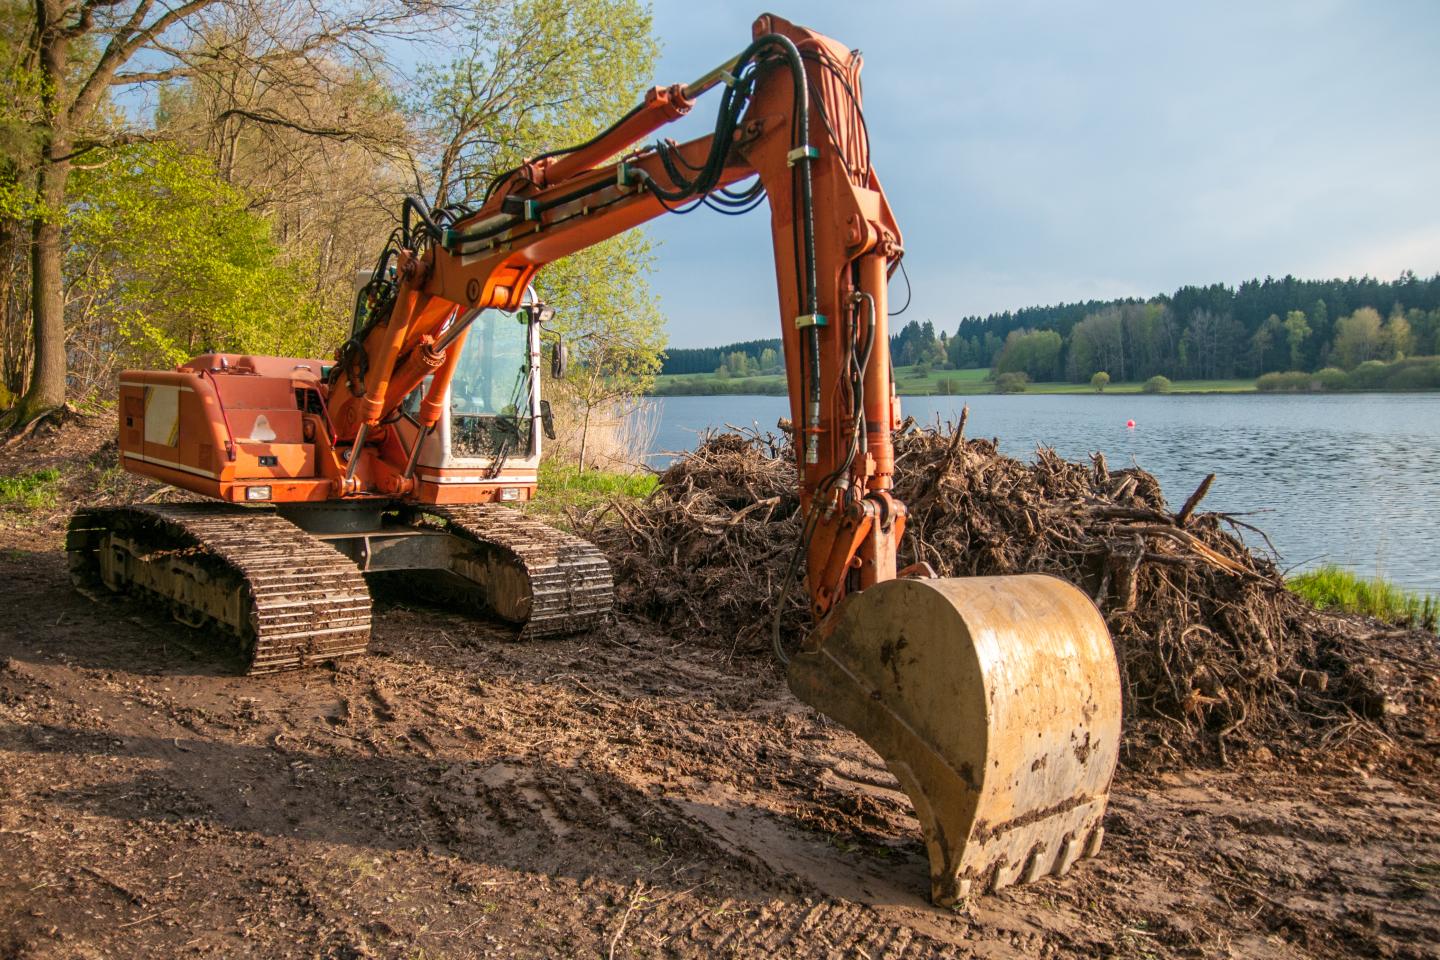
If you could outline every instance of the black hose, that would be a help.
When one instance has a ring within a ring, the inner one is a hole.
[[[416,214],[432,239],[438,241],[442,235],[441,229],[431,217],[428,206],[422,198],[412,195],[407,195],[402,204],[402,227],[405,246],[413,249],[412,234],[410,223],[410,216],[412,212]]]

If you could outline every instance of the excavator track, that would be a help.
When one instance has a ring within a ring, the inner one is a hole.
[[[423,514],[437,519],[450,534],[477,547],[472,560],[460,562],[455,572],[483,593],[482,605],[509,622],[522,623],[521,639],[537,639],[581,632],[594,626],[613,607],[613,581],[609,563],[596,546],[508,507],[489,505],[426,505]]]
[[[66,533],[72,579],[81,587],[104,586],[114,591],[147,595],[168,605],[177,620],[194,627],[220,629],[234,640],[250,674],[269,673],[362,654],[367,648],[371,625],[371,600],[364,578],[352,561],[270,510],[209,503],[183,503],[78,509]]]

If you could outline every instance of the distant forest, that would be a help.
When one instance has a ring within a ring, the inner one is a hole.
[[[1085,382],[1102,370],[1116,382],[1144,380],[1157,375],[1187,380],[1232,379],[1283,371],[1317,372],[1329,368],[1351,370],[1363,363],[1440,354],[1440,273],[1424,280],[1407,271],[1397,279],[1300,280],[1290,276],[1247,281],[1239,285],[1184,286],[1169,295],[1053,305],[962,318],[954,331],[936,330],[932,321],[909,321],[891,337],[892,355],[896,364],[951,368],[990,367],[998,373],[1024,372],[1030,380]],[[668,350],[661,373],[742,376],[771,372],[778,367],[778,338],[696,349]]]

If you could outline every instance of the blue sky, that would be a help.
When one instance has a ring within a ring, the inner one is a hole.
[[[876,165],[904,233],[915,302],[906,316],[953,330],[961,316],[1035,304],[1169,291],[1180,285],[1290,273],[1310,277],[1440,272],[1440,1],[1191,3],[888,2],[791,0],[774,12],[828,34],[865,53],[864,96]],[[706,211],[658,220],[648,228],[659,250],[652,286],[660,295],[672,346],[702,346],[777,335],[779,320],[764,209],[738,219]],[[754,16],[766,9],[750,2],[654,0],[655,34],[663,46],[655,82],[688,81],[745,46]],[[714,94],[702,100],[678,136],[697,135],[713,124]]]

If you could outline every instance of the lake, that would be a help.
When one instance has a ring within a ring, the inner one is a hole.
[[[957,419],[964,403],[970,406],[967,436],[997,438],[1004,453],[1025,459],[1037,445],[1049,445],[1067,459],[1083,459],[1096,450],[1104,453],[1112,469],[1137,464],[1158,477],[1173,508],[1177,508],[1210,471],[1218,476],[1202,508],[1249,515],[1244,519],[1265,530],[1278,549],[1282,566],[1302,569],[1332,561],[1367,576],[1380,575],[1413,590],[1440,593],[1440,394],[1372,394],[1321,396],[1243,395],[1175,396],[1061,395],[950,397],[901,397],[903,412],[923,423]],[[788,400],[774,396],[654,397],[661,414],[650,463],[660,467],[674,453],[694,448],[700,431],[728,423],[773,430],[777,418],[788,415]]]

